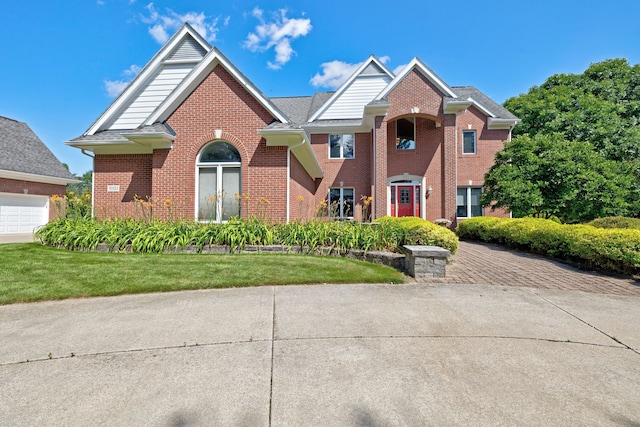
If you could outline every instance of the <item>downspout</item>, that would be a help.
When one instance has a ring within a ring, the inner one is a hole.
[[[292,146],[287,146],[287,187],[286,194],[287,192],[286,213],[286,223],[289,223],[290,219],[290,178],[291,180],[290,173],[291,162],[290,160],[291,150],[299,146],[303,145],[306,141],[303,136],[303,138],[301,142]]]
[[[373,145],[372,149],[373,153],[373,175],[372,179],[373,183],[373,192],[372,194],[373,198],[371,210],[371,218],[372,222],[376,218],[377,198],[377,177],[376,164],[377,166],[376,157],[376,151],[377,143],[376,135],[375,116],[374,118],[374,125],[372,131],[372,137]]]
[[[94,194],[94,182],[95,164],[95,156],[87,153],[86,149],[81,149],[81,153],[86,156],[90,157],[92,160],[92,179],[91,200],[91,217],[94,218],[95,214],[94,208],[95,210],[94,203],[95,199]]]

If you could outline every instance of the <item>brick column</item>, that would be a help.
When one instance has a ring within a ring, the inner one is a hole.
[[[375,118],[374,133],[374,143],[375,141],[374,151],[375,173],[374,180],[376,188],[374,198],[374,217],[379,218],[385,216],[387,211],[387,191],[386,187],[387,175],[387,123],[384,116],[379,116]]]
[[[453,114],[445,114],[443,123],[444,133],[442,155],[442,199],[442,217],[451,220],[454,225],[456,221],[457,170],[456,131],[456,120],[457,116]]]

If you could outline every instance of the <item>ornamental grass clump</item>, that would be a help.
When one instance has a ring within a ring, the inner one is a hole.
[[[362,224],[355,222],[343,222],[311,221],[306,223],[294,222],[287,224],[272,223],[254,218],[246,220],[234,218],[224,223],[199,223],[192,221],[166,221],[128,218],[103,220],[62,218],[51,222],[39,230],[36,235],[45,245],[74,250],[93,250],[100,244],[108,245],[110,251],[130,251],[142,253],[156,253],[179,250],[192,245],[200,252],[208,245],[228,245],[231,252],[238,252],[248,245],[270,245],[277,244],[292,247],[307,248],[312,251],[322,248],[328,248],[342,252],[353,250],[374,251],[397,251],[400,247],[405,234],[395,225]]]

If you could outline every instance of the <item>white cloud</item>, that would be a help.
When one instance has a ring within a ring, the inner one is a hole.
[[[399,73],[403,71],[403,69],[409,64],[403,64],[398,66],[392,71],[394,75],[398,75]]]
[[[129,83],[129,81],[121,80],[117,80],[113,81],[109,80],[104,81],[105,88],[109,97],[114,98],[118,96],[125,89]]]
[[[142,68],[139,66],[135,64],[132,64],[129,68],[123,71],[123,74],[127,76],[131,76],[133,77],[137,75],[141,70]]]
[[[252,10],[252,16],[259,20],[260,24],[256,26],[255,31],[248,34],[243,46],[253,52],[264,52],[274,47],[275,55],[275,61],[266,63],[270,69],[279,69],[288,62],[296,52],[291,45],[291,41],[306,35],[312,30],[311,20],[307,18],[303,18],[291,19],[286,17],[287,9],[281,9],[278,14],[273,14],[273,21],[267,22],[264,17],[264,11],[257,7]]]
[[[114,80],[104,80],[105,89],[109,97],[114,98],[118,96],[128,85],[133,78],[140,72],[141,69],[142,68],[134,64],[122,72],[122,76],[128,77],[128,79]]]
[[[177,13],[171,9],[167,8],[165,14],[162,14],[155,8],[153,3],[149,3],[146,7],[150,15],[142,17],[142,21],[147,24],[151,25],[148,30],[150,35],[159,43],[164,43],[169,39],[170,35],[178,29],[186,22],[190,24],[202,37],[211,42],[215,40],[219,30],[218,25],[219,18],[212,18],[208,17],[202,12],[189,12],[182,14]],[[225,26],[228,24],[229,16],[224,21]]]
[[[363,62],[352,64],[337,60],[332,61],[321,64],[322,72],[320,73],[316,73],[314,77],[311,78],[310,83],[315,87],[324,87],[334,89],[334,90],[340,87],[363,63]],[[390,60],[390,56],[383,56],[377,59],[382,63],[386,65]],[[400,69],[405,68],[403,64]],[[393,74],[397,74],[395,70]]]
[[[311,78],[310,83],[315,87],[324,87],[334,89],[336,89],[342,85],[363,63],[350,64],[342,61],[335,60],[321,64],[322,72],[317,74]]]

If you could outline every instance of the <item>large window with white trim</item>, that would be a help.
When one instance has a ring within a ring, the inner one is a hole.
[[[221,222],[240,215],[241,167],[241,158],[237,149],[231,144],[225,141],[217,141],[208,145],[203,149],[198,157],[196,166],[198,183],[197,188],[197,220],[202,221]]]
[[[329,191],[328,202],[329,216],[333,218],[345,219],[353,217],[354,209],[354,188],[346,188],[340,187],[338,188],[330,188]]]
[[[351,159],[355,157],[355,141],[354,134],[330,134],[329,137],[329,158],[338,159]]]
[[[483,215],[483,210],[480,201],[482,192],[482,188],[468,187],[459,187],[457,190],[457,217],[462,218],[481,216]]]

